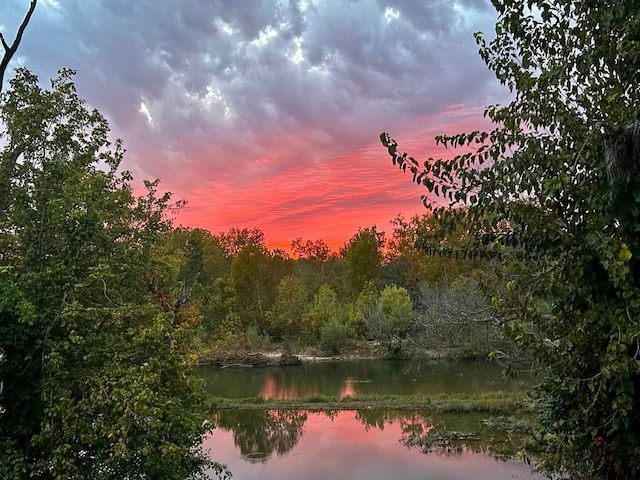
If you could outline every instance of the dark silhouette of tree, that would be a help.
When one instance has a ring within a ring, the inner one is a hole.
[[[0,41],[4,49],[4,53],[1,61],[0,62],[0,92],[2,91],[3,79],[8,65],[15,54],[22,39],[23,34],[26,28],[36,7],[37,0],[31,0],[29,8],[22,22],[19,27],[15,38],[11,45],[8,44],[3,34],[0,32]]]

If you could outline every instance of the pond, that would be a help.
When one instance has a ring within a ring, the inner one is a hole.
[[[259,396],[266,399],[297,399],[316,395],[355,396],[362,394],[393,394],[478,393],[499,390],[520,390],[528,388],[535,380],[531,374],[520,374],[516,380],[506,379],[502,377],[502,368],[494,363],[466,361],[454,362],[432,362],[418,366],[402,361],[367,360],[363,361],[349,361],[305,363],[297,367],[278,367],[235,369],[221,369],[214,367],[198,367],[198,373],[207,383],[207,389],[213,395],[226,398],[246,398]]]
[[[495,426],[501,419],[485,413],[444,413],[421,411],[375,409],[332,411],[247,409],[217,411],[211,421],[217,426],[203,443],[213,459],[228,466],[235,480],[270,479],[360,479],[435,480],[472,478],[476,480],[540,479],[528,465],[512,460],[520,440],[517,431],[507,431]],[[411,394],[489,392],[495,390],[524,390],[534,381],[527,375],[514,382],[503,378],[499,367],[493,364],[473,362],[433,363],[417,369],[404,362],[366,361],[303,364],[299,367],[252,369],[220,369],[202,366],[198,372],[206,381],[210,393],[218,397],[237,398],[254,397],[292,399],[318,395]]]

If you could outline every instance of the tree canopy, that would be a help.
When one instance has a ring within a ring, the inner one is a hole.
[[[422,246],[433,251],[499,257],[508,268],[493,292],[493,303],[514,340],[544,364],[549,378],[538,389],[542,407],[541,420],[542,470],[567,473],[574,478],[637,478],[640,474],[640,172],[640,5],[632,0],[613,2],[554,0],[493,0],[499,15],[492,41],[476,33],[482,59],[514,96],[508,104],[487,106],[484,114],[496,125],[492,130],[440,136],[435,141],[446,147],[463,147],[464,152],[449,158],[418,160],[399,150],[398,145],[386,132],[380,137],[397,167],[412,174],[412,180],[425,186],[424,202],[444,229],[463,228],[466,241],[453,248],[440,243]]]
[[[0,380],[0,478],[183,478],[202,471],[207,462],[198,449],[205,431],[204,392],[192,369],[193,355],[191,340],[200,315],[188,306],[188,301],[178,283],[182,261],[168,250],[164,238],[172,227],[165,214],[173,205],[169,194],[157,194],[158,182],[146,182],[146,195],[134,196],[130,173],[119,169],[123,154],[121,143],[108,141],[109,126],[99,112],[87,110],[74,88],[71,70],[63,70],[47,90],[41,87],[35,75],[20,68],[0,100],[0,118],[4,127],[2,157],[13,159],[7,172],[6,193],[0,215]]]

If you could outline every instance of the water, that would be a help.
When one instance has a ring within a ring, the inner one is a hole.
[[[374,410],[319,412],[300,410],[233,410],[217,412],[212,420],[216,427],[204,443],[204,447],[211,450],[211,458],[228,466],[235,480],[306,479],[316,480],[353,479],[442,480],[471,478],[475,480],[539,479],[527,465],[511,460],[522,440],[518,433],[493,428],[491,415],[479,413],[451,414],[413,411]],[[199,369],[213,395],[230,398],[255,397],[289,399],[319,395],[397,394],[462,393],[526,388],[533,380],[527,376],[513,382],[502,378],[500,368],[492,364],[472,362],[434,363],[417,370],[402,362],[364,361],[348,362],[305,364],[299,367],[252,369],[222,369],[203,367]]]
[[[234,369],[221,369],[213,367],[199,367],[198,373],[207,383],[207,389],[213,395],[226,398],[243,398],[259,396],[266,399],[293,399],[321,395],[342,396],[364,394],[398,394],[461,393],[478,393],[499,390],[514,390],[526,388],[532,384],[534,380],[531,375],[522,375],[515,381],[503,378],[501,367],[493,363],[481,362],[436,362],[424,364],[418,369],[407,362],[371,360],[367,361],[352,361],[307,363],[297,367],[286,367]]]

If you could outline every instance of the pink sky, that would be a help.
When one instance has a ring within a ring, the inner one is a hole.
[[[360,228],[376,225],[379,230],[392,231],[390,221],[399,215],[409,218],[415,214],[426,213],[420,198],[425,189],[410,182],[410,175],[403,174],[393,166],[387,152],[374,135],[371,143],[355,151],[334,155],[313,164],[300,164],[273,175],[261,175],[257,179],[238,184],[213,181],[190,190],[187,198],[188,206],[176,216],[176,223],[187,226],[205,228],[215,233],[234,227],[259,228],[264,231],[269,246],[287,248],[294,238],[314,239],[321,238],[336,250]],[[430,156],[447,155],[447,150],[435,146],[433,138],[437,132],[433,127],[401,134],[397,137],[405,148],[425,159]],[[455,132],[477,128],[479,111],[467,111],[461,106],[454,106],[438,118],[440,128]],[[205,171],[201,174],[207,178],[216,176]],[[259,160],[253,168],[260,168]],[[273,161],[277,163],[277,152]],[[211,203],[212,195],[217,199]]]
[[[11,66],[25,65],[39,75],[43,83],[62,67],[75,68],[78,92],[109,119],[114,137],[122,137],[127,151],[123,167],[132,171],[137,180],[160,178],[162,187],[189,204],[176,218],[176,223],[217,233],[234,227],[263,229],[268,246],[288,247],[294,238],[322,239],[337,249],[361,227],[375,226],[390,232],[390,220],[401,214],[407,218],[424,211],[419,197],[424,191],[395,169],[377,137],[385,130],[418,159],[452,153],[434,149],[434,135],[476,129],[481,125],[483,106],[501,101],[505,94],[478,57],[473,32],[480,30],[491,33],[496,14],[488,0],[431,1],[415,0],[358,0],[220,1],[195,0],[187,2],[95,0],[42,0],[39,4]],[[5,0],[0,6],[0,30],[11,38],[29,4],[27,0]]]

